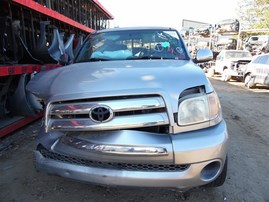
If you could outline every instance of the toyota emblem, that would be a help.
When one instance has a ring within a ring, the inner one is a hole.
[[[93,107],[92,107],[89,113],[89,115],[91,119],[92,120],[96,122],[103,123],[101,122],[106,122],[110,121],[113,117],[113,112],[111,108],[105,105],[98,105]]]

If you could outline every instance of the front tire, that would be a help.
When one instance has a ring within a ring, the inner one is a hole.
[[[224,69],[224,71],[223,71],[221,80],[227,82],[231,79],[231,77],[228,72],[229,72],[228,69]]]
[[[244,83],[247,88],[254,88],[255,87],[254,78],[250,75],[252,74],[247,74],[244,80]]]

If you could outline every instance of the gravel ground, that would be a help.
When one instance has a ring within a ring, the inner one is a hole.
[[[4,138],[0,139],[0,202],[57,201],[74,201],[78,202],[89,201],[152,201],[214,201],[269,202],[269,127],[269,88],[260,86],[256,89],[246,89],[241,82],[232,81],[227,83],[221,82],[218,77],[210,78],[210,79],[220,98],[223,110],[223,114],[228,126],[229,136],[229,159],[227,180],[223,186],[216,188],[196,188],[184,194],[173,190],[106,187],[82,183],[55,176],[51,176],[44,173],[40,173],[35,171],[32,161],[32,151],[34,147],[34,140],[38,132],[41,122],[40,120],[35,122]]]

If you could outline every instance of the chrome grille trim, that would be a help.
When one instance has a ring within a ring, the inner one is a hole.
[[[79,100],[77,103],[73,100],[48,104],[46,111],[45,124],[46,132],[53,130],[62,131],[97,131],[106,130],[125,129],[156,126],[169,125],[169,120],[164,101],[161,96],[152,96],[146,97],[144,96],[135,98],[131,97],[127,98],[105,98],[103,101],[100,99],[92,101],[88,100]],[[113,118],[107,122],[97,123],[91,120],[89,116],[89,113],[92,108],[99,105],[106,105],[113,111]]]
[[[131,98],[133,99],[113,100],[109,101],[89,102],[72,103],[68,104],[67,103],[61,104],[53,104],[50,108],[50,114],[53,115],[59,115],[66,114],[64,115],[73,114],[87,114],[93,106],[100,105],[106,105],[110,107],[113,111],[114,112],[130,111],[141,110],[158,108],[162,108],[166,106],[165,105],[164,100],[159,97],[154,97],[152,98],[147,98],[137,99]]]
[[[78,149],[80,149],[92,152],[108,154],[125,155],[133,156],[137,155],[142,156],[168,156],[168,154],[167,149],[163,147],[145,146],[139,146],[119,145],[100,144],[96,144],[91,142],[76,138],[67,136],[63,136],[60,140],[62,142],[66,145],[68,145]]]
[[[152,126],[156,126],[165,125],[169,123],[168,117],[166,113],[157,113],[153,114],[146,114],[140,115],[126,116],[114,117],[111,121],[102,123],[97,123],[92,121],[88,118],[72,119],[50,119],[48,123],[48,128],[50,128],[50,130],[71,131],[81,131],[85,130],[90,131],[96,131],[107,130],[122,129],[135,128]]]

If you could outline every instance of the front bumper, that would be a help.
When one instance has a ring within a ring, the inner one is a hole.
[[[221,172],[225,162],[227,150],[227,145],[228,135],[225,122],[223,120],[220,124],[209,128],[170,136],[171,146],[168,150],[167,160],[165,157],[137,156],[129,156],[125,157],[119,156],[120,162],[126,162],[126,165],[133,165],[133,161],[139,168],[135,170],[125,169],[117,169],[105,166],[93,166],[93,164],[85,164],[74,163],[60,157],[54,158],[49,158],[43,155],[38,149],[34,151],[34,156],[36,169],[45,172],[81,181],[105,185],[144,187],[155,187],[176,188],[185,189],[200,186],[208,183],[216,179]],[[170,169],[169,167],[164,169],[139,169],[144,167],[144,164],[150,165],[161,164],[161,166],[168,164],[182,165],[181,169]],[[38,140],[38,145],[43,144],[49,152],[55,152],[58,143],[51,140],[44,142],[44,136]],[[97,157],[111,166],[111,164],[108,160],[111,158],[113,162],[117,162],[117,155],[113,154],[103,155]],[[66,157],[68,154],[61,154],[60,156]],[[74,149],[72,152],[76,153]],[[70,158],[75,159],[69,155]],[[76,156],[79,156],[77,152]]]
[[[231,69],[230,71],[229,69],[229,74],[230,76],[239,77],[243,77],[243,71],[239,70],[237,70]]]

